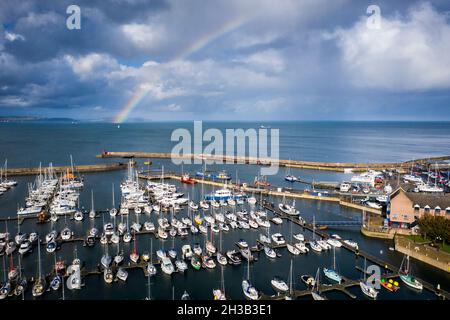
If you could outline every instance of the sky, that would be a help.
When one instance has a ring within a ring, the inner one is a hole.
[[[68,117],[80,120],[120,122],[174,120],[235,120],[246,121],[295,120],[450,120],[450,0],[422,1],[394,0],[379,1],[349,0],[123,0],[57,0],[1,0],[0,5],[0,116]],[[73,3],[80,7],[81,29],[69,30],[66,25],[67,7]],[[378,6],[380,15],[367,8],[371,5]]]

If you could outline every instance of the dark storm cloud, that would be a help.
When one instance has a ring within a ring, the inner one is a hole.
[[[148,1],[144,0],[39,1],[35,0],[13,1],[0,1],[0,110],[19,108],[31,114],[40,110],[80,110],[79,118],[112,118],[131,97],[141,90],[147,91],[131,118],[169,118],[241,119],[317,119],[379,119],[388,116],[400,119],[420,118],[419,111],[425,104],[436,117],[450,118],[448,110],[450,81],[450,24],[448,17],[449,1],[376,1],[381,9],[384,29],[375,33],[366,28],[367,8],[373,1],[281,0]],[[66,9],[71,3],[81,6],[81,30],[66,29]]]

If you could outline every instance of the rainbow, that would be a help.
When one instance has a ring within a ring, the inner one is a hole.
[[[127,118],[132,111],[141,101],[147,94],[150,90],[145,86],[141,85],[141,86],[131,97],[127,102],[121,109],[119,113],[114,117],[113,122],[116,123],[123,123]]]
[[[245,24],[251,18],[242,16],[237,17],[225,23],[218,28],[209,33],[203,35],[198,39],[186,47],[172,58],[168,63],[185,59],[194,53],[200,50],[213,41],[235,30]],[[145,85],[140,85],[125,105],[123,105],[117,115],[113,119],[113,123],[123,123],[134,109],[136,108],[149,91]]]

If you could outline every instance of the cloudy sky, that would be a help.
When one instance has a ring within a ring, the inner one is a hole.
[[[1,0],[0,5],[0,115],[28,115],[48,117],[70,117],[83,120],[124,121],[149,120],[294,120],[423,120],[450,119],[450,0],[426,1],[300,0],[69,0],[48,1],[44,0]],[[66,27],[67,7],[75,3],[81,8],[81,30],[71,30]],[[381,14],[379,28],[368,22],[367,7],[372,4],[380,6]]]

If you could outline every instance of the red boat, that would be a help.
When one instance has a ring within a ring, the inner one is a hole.
[[[181,178],[181,182],[183,183],[190,184],[194,184],[197,182],[194,179],[190,178],[191,177],[187,174],[183,174]]]

